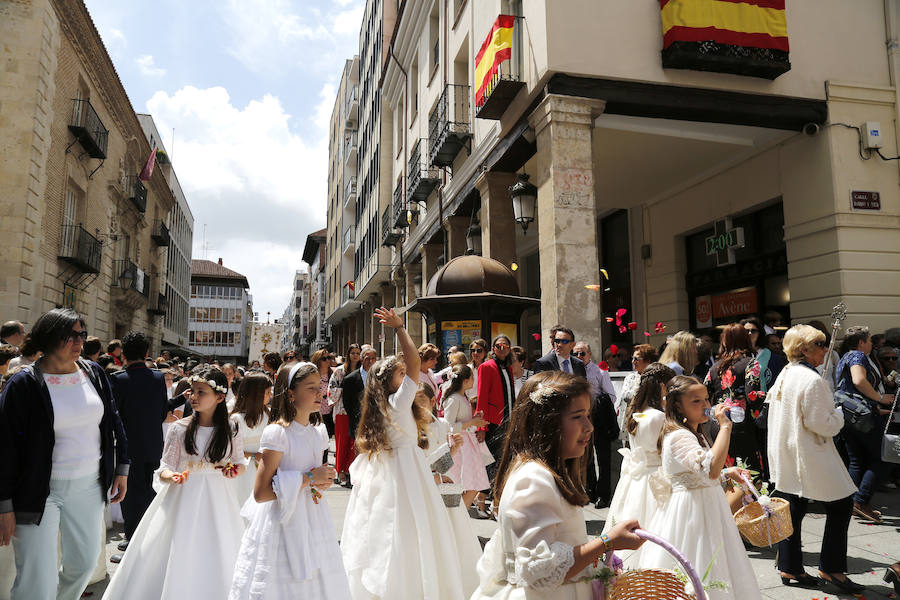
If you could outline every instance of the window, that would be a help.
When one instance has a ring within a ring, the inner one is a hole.
[[[432,70],[432,74],[437,70],[440,54],[439,49],[440,39],[439,16],[438,7],[440,3],[435,2],[429,21],[429,40],[430,44],[429,57]]]
[[[395,113],[396,127],[396,137],[395,146],[397,149],[395,154],[399,157],[403,149],[404,121],[405,112],[404,111],[404,104],[401,100]]]
[[[419,89],[419,80],[418,59],[416,59],[413,64],[410,71],[409,82],[410,88],[409,92],[410,104],[409,108],[410,110],[410,126],[414,122],[417,117],[418,111]]]

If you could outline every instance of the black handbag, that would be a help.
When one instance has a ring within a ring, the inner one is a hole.
[[[841,407],[845,421],[845,427],[850,427],[860,433],[867,433],[874,429],[877,423],[877,413],[872,401],[866,397],[855,392],[845,392],[839,389],[843,386],[847,368],[845,367],[837,386],[834,397],[835,405]]]

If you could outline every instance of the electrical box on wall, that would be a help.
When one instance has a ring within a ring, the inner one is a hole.
[[[864,123],[861,131],[863,146],[866,149],[877,149],[883,147],[880,122],[869,121]]]

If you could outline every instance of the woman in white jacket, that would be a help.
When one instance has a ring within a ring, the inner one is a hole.
[[[853,582],[846,576],[847,562],[848,529],[853,509],[852,494],[857,490],[831,439],[843,428],[844,418],[840,410],[835,408],[831,389],[815,369],[823,362],[827,349],[824,334],[809,325],[797,325],[787,331],[783,343],[785,352],[790,362],[781,372],[768,395],[768,454],[772,482],[783,497],[789,501],[794,532],[790,537],[778,544],[778,565],[783,584],[816,587],[823,581],[830,582],[843,592],[857,594],[866,588]],[[822,501],[826,510],[826,520],[819,561],[819,580],[805,573],[802,561],[801,540],[801,526],[810,500]]]

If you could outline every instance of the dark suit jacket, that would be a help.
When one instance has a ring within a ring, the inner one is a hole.
[[[357,369],[344,377],[341,386],[342,391],[341,398],[344,408],[348,415],[350,436],[355,438],[356,434],[361,418],[362,403],[364,390],[365,387],[362,378],[361,369]]]
[[[110,377],[113,393],[129,443],[129,456],[133,462],[154,462],[160,460],[163,448],[162,423],[167,415],[168,401],[164,375],[159,371],[147,367],[141,363],[129,366]]]
[[[535,373],[543,371],[556,370],[560,370],[556,355],[554,351],[550,351],[548,354],[535,361],[533,368]],[[569,359],[573,374],[586,377],[586,371],[584,363],[576,357],[570,355]]]

